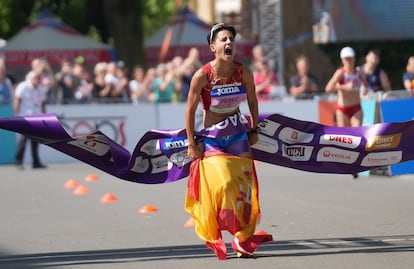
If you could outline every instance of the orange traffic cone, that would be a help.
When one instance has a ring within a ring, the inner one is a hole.
[[[66,181],[64,185],[64,188],[70,189],[75,188],[80,185],[79,184],[75,179],[70,179]]]
[[[194,220],[191,216],[186,222],[184,225],[184,227],[193,227],[195,226],[194,221]]]
[[[73,194],[78,195],[83,195],[89,193],[89,189],[86,187],[82,185],[79,185],[78,188],[77,186],[73,192]]]
[[[86,181],[91,182],[98,180],[98,176],[95,174],[88,174],[85,178]]]
[[[100,202],[103,203],[115,202],[119,200],[118,199],[115,195],[111,193],[109,193],[105,194],[105,195],[101,197]]]
[[[143,214],[147,213],[151,213],[159,211],[158,210],[157,208],[151,205],[145,205],[141,207],[138,210],[138,212]]]

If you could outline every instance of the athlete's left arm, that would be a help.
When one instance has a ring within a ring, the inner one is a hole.
[[[258,121],[259,112],[258,111],[258,102],[256,94],[255,86],[253,78],[253,75],[250,69],[245,66],[244,65],[243,76],[243,86],[245,87],[247,95],[247,100],[250,112],[251,120],[251,128],[253,128],[257,127]]]

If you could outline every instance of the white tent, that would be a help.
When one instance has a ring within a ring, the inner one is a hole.
[[[175,56],[179,56],[186,57],[189,51],[192,47],[196,47],[200,53],[200,61],[205,62],[212,59],[213,55],[209,49],[206,37],[212,26],[199,19],[189,8],[183,8],[171,21],[152,36],[144,42],[146,61],[150,64],[156,64],[162,60],[170,60]],[[242,61],[250,60],[252,45],[253,43],[241,40],[237,40],[236,56],[237,60]],[[168,49],[163,59],[159,58],[163,49]]]
[[[91,39],[81,34],[62,22],[49,11],[42,11],[35,21],[23,29],[13,37],[7,41],[7,45],[4,48],[5,55],[8,66],[13,67],[25,66],[29,65],[33,59],[42,57],[46,58],[51,65],[59,65],[65,59],[72,60],[78,56],[84,56],[86,64],[93,65],[100,61],[108,61],[115,60],[116,57],[113,49],[109,46]]]

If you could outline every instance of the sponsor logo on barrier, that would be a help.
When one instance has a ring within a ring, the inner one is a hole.
[[[308,161],[310,160],[313,149],[313,147],[311,146],[289,146],[283,145],[283,149],[282,154],[283,157],[286,157],[294,161]]]
[[[257,143],[251,146],[252,148],[265,152],[275,154],[279,149],[278,141],[276,140],[263,135],[259,134],[259,139]]]
[[[330,147],[323,147],[318,151],[317,156],[317,161],[320,162],[333,162],[349,164],[354,163],[357,159],[360,153],[352,151]]]
[[[398,133],[398,134],[382,136],[378,136],[370,137],[367,142],[366,145],[365,149],[369,151],[374,150],[378,150],[395,148],[396,147],[400,144],[401,138],[402,133]]]
[[[279,135],[279,139],[286,143],[292,144],[295,143],[309,143],[314,138],[314,134],[302,132],[295,129],[288,127],[284,127],[281,131]]]
[[[402,151],[388,151],[390,152],[385,152],[371,153],[367,154],[363,159],[361,163],[361,166],[369,167],[376,166],[383,166],[390,165],[398,163],[402,161]]]
[[[187,149],[186,149],[179,152],[172,154],[170,158],[170,161],[178,167],[182,167],[191,162],[193,159],[188,157],[187,153]]]
[[[141,173],[143,173],[147,171],[149,167],[149,161],[148,159],[144,159],[140,156],[136,158],[135,157],[135,161],[133,166],[130,170],[134,172]]]
[[[101,135],[89,135],[84,138],[79,138],[76,140],[71,141],[67,142],[68,144],[81,148],[98,156],[102,156],[106,154],[109,150],[109,146],[106,142],[105,136]]]
[[[165,172],[171,169],[173,165],[173,163],[168,160],[170,159],[166,156],[159,156],[161,157],[152,158],[151,161],[152,169],[152,173],[158,173]]]
[[[325,134],[320,137],[320,144],[325,145],[333,145],[340,146],[348,148],[355,148],[359,146],[361,142],[361,137],[346,135],[329,134]]]
[[[160,144],[158,139],[153,139],[148,141],[141,146],[140,150],[150,156],[154,156],[158,155],[162,153],[160,149],[159,144]]]

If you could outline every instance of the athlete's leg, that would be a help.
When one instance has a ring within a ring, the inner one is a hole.
[[[363,112],[361,109],[355,113],[354,114],[351,118],[350,121],[350,125],[353,127],[357,127],[362,125],[363,116]]]
[[[350,126],[350,118],[345,113],[338,109],[336,111],[336,116],[337,126],[339,127],[343,127]]]

